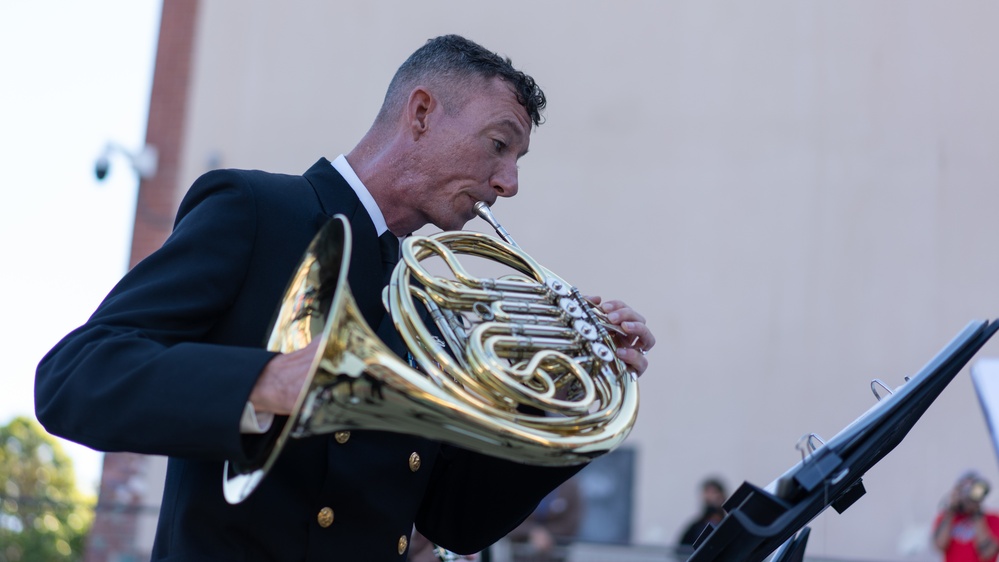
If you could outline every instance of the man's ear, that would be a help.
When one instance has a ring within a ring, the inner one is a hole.
[[[424,134],[429,130],[429,122],[432,114],[437,108],[437,100],[425,87],[419,86],[412,90],[407,103],[407,121],[410,125],[414,141]]]

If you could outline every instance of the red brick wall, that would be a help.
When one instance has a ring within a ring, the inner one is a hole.
[[[177,192],[188,187],[178,185],[178,177],[191,67],[198,0],[165,0],[163,10],[150,103],[146,143],[158,147],[159,155],[158,171],[155,177],[140,182],[137,203],[130,262],[132,266],[159,247],[170,233],[178,199]]]
[[[198,0],[164,0],[163,4],[145,142],[157,148],[159,157],[157,173],[154,177],[140,181],[137,200],[130,259],[130,268],[159,247],[170,233],[178,199],[178,191],[187,188],[177,182],[193,49]],[[145,546],[137,544],[137,521],[140,514],[158,512],[158,499],[152,506],[143,492],[151,487],[144,481],[148,457],[130,453],[107,453],[104,458],[97,510],[84,557],[85,562],[110,562],[147,560],[150,554]]]
[[[147,487],[143,481],[144,469],[147,458],[141,455],[130,453],[110,453],[105,456],[99,493],[99,499],[93,527],[88,538],[84,558],[84,562],[99,562],[138,561],[148,559],[149,553],[136,543],[137,519],[143,512],[159,511],[143,502],[143,492]]]

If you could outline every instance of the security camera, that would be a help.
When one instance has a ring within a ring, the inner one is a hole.
[[[105,154],[101,154],[101,155],[97,157],[94,170],[97,180],[104,180],[108,173],[110,165],[109,157]]]
[[[102,180],[107,176],[110,166],[110,156],[116,152],[127,158],[141,179],[147,179],[155,176],[157,168],[158,152],[155,146],[146,145],[139,151],[134,153],[125,149],[113,142],[109,142],[95,161],[95,175],[98,180]]]

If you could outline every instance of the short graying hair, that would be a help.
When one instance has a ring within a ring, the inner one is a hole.
[[[401,107],[406,101],[413,87],[422,82],[444,85],[441,91],[435,92],[446,106],[446,111],[454,111],[461,106],[468,93],[467,88],[471,78],[490,79],[498,77],[511,86],[519,102],[526,110],[535,128],[543,122],[542,112],[546,104],[545,95],[532,77],[514,68],[510,59],[502,57],[463,37],[456,35],[447,35],[430,39],[426,44],[416,51],[400,66],[389,85],[377,120],[386,119],[393,109]]]

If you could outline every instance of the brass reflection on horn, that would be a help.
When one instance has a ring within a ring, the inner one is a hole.
[[[612,450],[626,438],[637,416],[638,398],[637,378],[615,354],[615,327],[572,286],[536,262],[512,242],[473,232],[449,232],[407,238],[383,299],[405,346],[406,361],[384,343],[366,322],[346,281],[353,239],[347,220],[339,215],[330,220],[314,238],[290,282],[272,328],[268,349],[285,353],[301,349],[319,337],[319,349],[292,414],[274,438],[263,443],[259,462],[226,464],[223,490],[229,503],[241,502],[260,484],[289,439],[353,430],[376,430],[406,433],[453,444],[481,453],[530,464],[554,466],[579,464]],[[511,271],[499,277],[477,277],[464,268],[461,258],[480,258]],[[433,272],[425,265],[432,260],[444,265]]]

